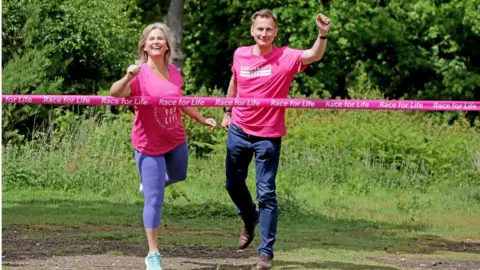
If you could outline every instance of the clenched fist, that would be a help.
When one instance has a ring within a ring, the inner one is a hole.
[[[130,65],[127,69],[127,74],[128,74],[130,78],[132,78],[136,75],[137,75],[140,69],[140,66],[138,65]]]
[[[316,18],[316,24],[319,29],[321,35],[323,36],[327,36],[331,25],[330,22],[331,22],[330,19],[321,13],[319,13]]]

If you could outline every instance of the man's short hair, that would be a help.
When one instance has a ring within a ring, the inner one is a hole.
[[[252,27],[254,23],[256,18],[258,17],[265,18],[272,18],[274,22],[276,27],[277,27],[277,15],[270,10],[268,9],[262,9],[262,10],[255,12],[252,16]]]

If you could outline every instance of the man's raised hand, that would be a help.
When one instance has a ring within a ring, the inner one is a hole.
[[[321,35],[323,36],[327,36],[331,25],[330,20],[329,18],[321,13],[319,13],[316,18],[316,24],[319,29]]]

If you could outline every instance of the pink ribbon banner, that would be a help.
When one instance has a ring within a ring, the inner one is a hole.
[[[291,108],[316,109],[336,109],[359,110],[413,110],[436,111],[480,111],[480,101],[443,101],[399,100],[352,100],[330,99],[303,99],[299,98],[291,99],[244,98],[196,97],[147,97],[149,96],[119,98],[108,96],[64,95],[2,95],[2,104],[43,104],[66,105],[113,106],[152,106],[175,107],[264,107]]]

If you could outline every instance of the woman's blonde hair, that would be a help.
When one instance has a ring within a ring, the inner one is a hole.
[[[170,30],[168,26],[163,23],[157,22],[149,25],[144,29],[140,40],[138,44],[138,51],[139,59],[136,61],[137,65],[142,64],[147,62],[148,58],[148,54],[144,51],[144,47],[147,39],[151,31],[155,29],[159,29],[164,32],[168,48],[170,49],[165,52],[165,59],[164,59],[166,64],[170,64],[172,61],[172,52],[174,49],[174,45],[173,38],[170,34]]]

